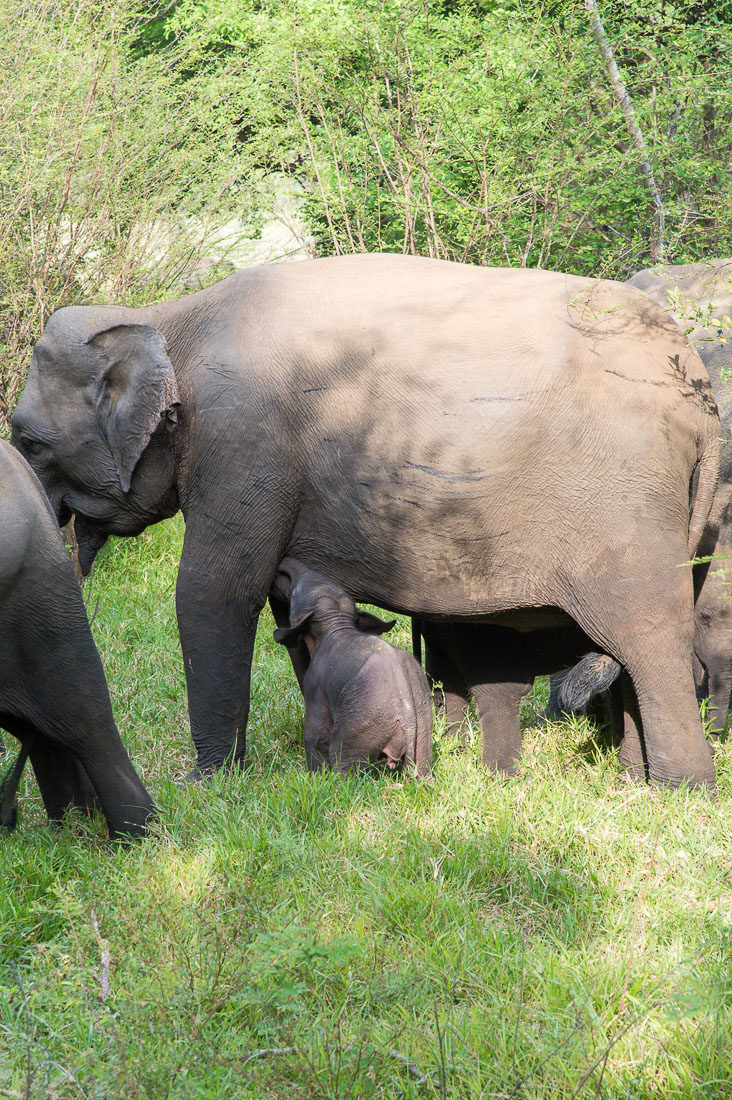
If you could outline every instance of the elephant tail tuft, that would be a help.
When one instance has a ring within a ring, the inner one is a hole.
[[[582,713],[594,697],[607,690],[618,677],[621,670],[619,663],[609,656],[596,653],[589,653],[576,665],[564,672],[552,676],[550,682],[550,697],[547,709],[548,716],[553,718],[562,713]]]

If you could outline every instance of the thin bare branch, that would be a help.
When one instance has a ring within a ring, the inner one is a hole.
[[[619,71],[599,13],[597,0],[584,0],[584,5],[588,13],[592,32],[606,67],[609,79],[619,103],[631,141],[637,153],[639,169],[643,185],[651,201],[654,210],[655,232],[649,243],[650,256],[654,263],[663,262],[665,241],[665,214],[662,199],[648,158],[646,145],[628,92]]]

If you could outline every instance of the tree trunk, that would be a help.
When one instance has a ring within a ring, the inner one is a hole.
[[[655,232],[651,237],[649,244],[650,257],[653,263],[663,262],[664,256],[665,218],[663,205],[647,154],[647,148],[634,111],[631,99],[621,77],[598,10],[597,0],[584,0],[584,4],[589,16],[591,28],[607,70],[610,81],[621,108],[632,143],[637,152],[642,183],[653,205],[655,224]]]

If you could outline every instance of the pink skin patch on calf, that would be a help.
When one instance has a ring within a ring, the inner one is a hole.
[[[392,770],[396,769],[402,761],[403,751],[396,755],[394,750],[395,744],[400,748],[403,744],[403,738],[401,735],[401,725],[397,722],[398,735],[384,747],[383,754],[387,759],[388,767]]]

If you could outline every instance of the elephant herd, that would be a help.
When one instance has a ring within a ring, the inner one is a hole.
[[[591,661],[588,695],[610,682],[622,767],[656,784],[715,787],[715,768],[699,715],[697,693],[711,694],[722,729],[730,694],[729,615],[717,561],[691,567],[689,559],[727,551],[730,483],[724,372],[730,358],[716,331],[732,275],[732,261],[642,272],[630,285],[533,270],[479,268],[417,257],[368,254],[243,270],[201,291],[141,309],[106,306],[67,307],[52,314],[37,345],[12,423],[12,446],[0,445],[0,726],[21,740],[20,757],[0,788],[0,824],[13,827],[17,778],[29,757],[51,819],[72,805],[101,808],[115,837],[143,832],[154,808],[121,743],[78,587],[57,528],[74,516],[81,568],[87,573],[108,535],[134,535],[181,509],[186,527],[175,595],[198,780],[242,759],[245,750],[252,651],[259,614],[267,598],[306,697],[305,742],[308,766],[349,768],[375,760],[429,767],[431,719],[426,683],[416,663],[379,637],[389,625],[355,607],[358,600],[410,615],[425,644],[425,665],[450,724],[459,724],[471,699],[481,720],[485,766],[510,775],[520,758],[519,702],[537,676]],[[576,698],[581,675],[555,683],[554,699]],[[682,314],[691,301],[697,326],[685,336]]]

